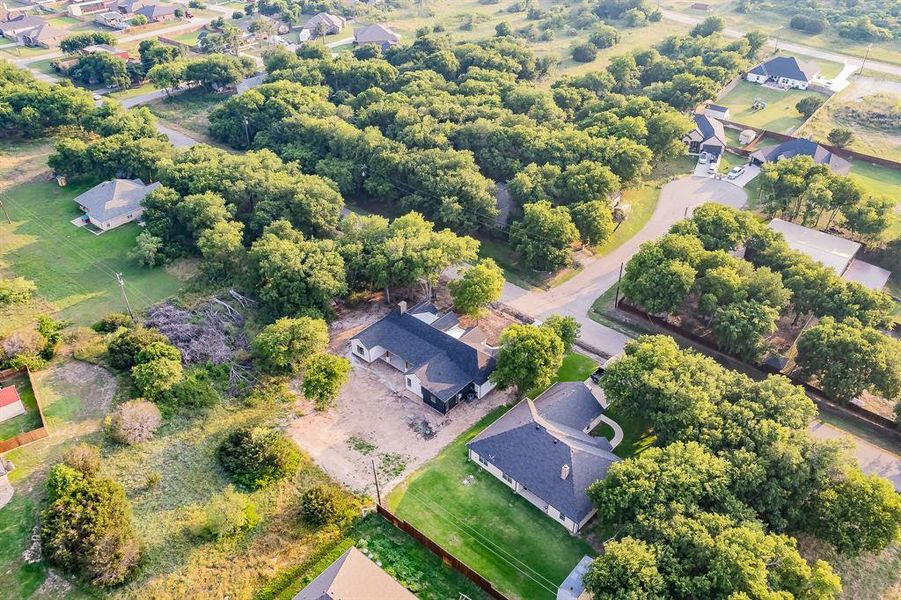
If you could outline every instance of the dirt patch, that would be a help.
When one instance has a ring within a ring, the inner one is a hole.
[[[288,426],[288,433],[325,471],[348,488],[374,497],[375,489],[372,469],[375,462],[383,495],[407,475],[423,464],[492,409],[514,400],[512,392],[493,391],[483,399],[459,405],[445,416],[432,409],[417,398],[404,392],[403,374],[380,361],[367,366],[347,354],[354,365],[349,381],[343,388],[335,407],[324,413],[316,413],[309,402],[298,401],[298,411],[305,416],[296,419]]]
[[[337,316],[329,326],[329,332],[331,341],[329,347],[330,352],[342,354],[350,340],[361,331],[390,312],[394,307],[385,303],[381,294],[375,294],[365,299],[357,305],[353,306],[339,305],[336,309]]]
[[[193,258],[179,258],[165,266],[165,271],[181,281],[188,281],[192,279],[200,273],[199,265],[200,263],[199,259]]]

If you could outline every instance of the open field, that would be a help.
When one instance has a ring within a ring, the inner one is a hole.
[[[4,192],[4,202],[12,220],[12,225],[0,223],[0,235],[5,240],[0,252],[0,271],[32,279],[38,285],[40,297],[60,312],[56,317],[81,325],[91,324],[107,313],[123,310],[123,302],[115,278],[116,273],[123,273],[132,309],[139,310],[174,294],[183,286],[184,282],[163,268],[149,269],[142,267],[127,257],[140,230],[136,224],[129,224],[98,236],[69,223],[81,213],[72,199],[90,186],[80,184],[62,188],[51,182],[33,181],[14,186]]]
[[[183,129],[190,132],[191,136],[204,141],[209,139],[209,124],[208,115],[211,109],[227,98],[218,94],[210,94],[200,90],[192,90],[174,96],[156,101],[147,105],[151,112],[166,124],[177,125],[176,129]]]
[[[790,90],[782,91],[746,81],[742,81],[730,92],[716,102],[730,108],[730,120],[746,125],[766,129],[780,133],[790,134],[805,121],[795,107],[802,98],[813,96],[825,99],[824,95],[813,92]],[[752,105],[757,98],[767,103],[767,107],[760,110],[752,110]]]
[[[868,54],[868,42],[857,41],[839,36],[835,27],[830,26],[821,34],[811,35],[789,27],[789,21],[801,6],[787,3],[784,8],[768,3],[754,3],[755,10],[747,15],[736,11],[740,0],[709,0],[705,3],[712,7],[712,11],[706,12],[691,9],[694,0],[663,0],[660,7],[703,18],[710,15],[720,16],[725,20],[727,27],[744,30],[759,30],[781,41],[787,41],[862,58]],[[872,44],[868,55],[872,59],[901,65],[901,51],[895,39]]]
[[[39,428],[41,424],[40,413],[38,409],[36,397],[27,375],[19,375],[12,378],[0,381],[0,385],[4,387],[15,387],[26,410],[26,413],[0,423],[0,440],[10,439],[20,434]]]
[[[520,598],[553,598],[557,587],[583,555],[595,553],[583,538],[573,536],[530,503],[478,466],[469,462],[466,444],[510,408],[505,406],[496,409],[455,440],[433,459],[390,494],[388,504],[392,510],[492,582],[503,593]],[[581,355],[569,354],[554,380],[561,381],[582,381],[596,368],[595,363]]]
[[[868,193],[880,196],[886,196],[895,200],[896,204],[896,215],[901,208],[901,169],[897,169],[860,161],[853,161],[850,176],[861,184]],[[898,218],[896,218],[892,227],[886,235],[887,240],[901,237],[901,213]]]

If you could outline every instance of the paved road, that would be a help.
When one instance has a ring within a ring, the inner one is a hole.
[[[656,209],[643,229],[611,253],[588,262],[581,271],[568,281],[549,290],[537,290],[527,291],[507,282],[501,299],[506,304],[536,319],[543,319],[553,313],[574,316],[582,325],[581,341],[611,355],[619,354],[629,338],[620,332],[595,322],[588,317],[588,311],[595,300],[616,283],[621,265],[629,260],[643,242],[662,237],[674,223],[683,218],[696,206],[712,201],[739,208],[746,203],[746,194],[742,189],[725,181],[689,176],[666,184],[662,189]]]
[[[818,421],[814,421],[809,428],[812,436],[821,439],[838,439],[845,438],[850,440],[854,446],[854,454],[861,468],[865,473],[885,477],[891,482],[897,491],[901,492],[901,457],[896,454],[850,434],[832,425]]]
[[[778,47],[782,50],[806,55],[811,57],[834,62],[847,64],[859,68],[864,60],[859,58],[835,52],[815,48],[800,44],[778,40]],[[661,8],[662,15],[669,20],[691,25],[697,24],[705,18],[681,13]],[[901,66],[891,64],[873,60],[867,60],[866,67],[871,70],[894,75],[901,76]],[[746,31],[727,28],[722,31],[727,37],[739,38],[744,36]],[[768,41],[770,45],[776,46],[777,40],[770,37]]]

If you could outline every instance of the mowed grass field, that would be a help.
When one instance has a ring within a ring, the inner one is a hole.
[[[796,90],[781,91],[742,80],[734,89],[716,102],[730,108],[730,120],[743,124],[765,129],[779,133],[789,134],[802,125],[805,119],[794,107],[801,99],[812,96],[826,100],[825,96],[819,93]],[[767,108],[759,110],[751,108],[757,98],[767,103]]]
[[[490,413],[392,492],[388,499],[389,508],[489,580],[503,593],[515,598],[534,599],[554,598],[558,586],[583,556],[596,554],[590,545],[580,537],[572,536],[552,519],[490,474],[469,461],[466,444],[510,408],[500,407]],[[597,367],[593,361],[581,355],[569,354],[554,380],[561,381],[583,381]]]
[[[98,236],[71,224],[71,220],[82,214],[72,199],[91,186],[81,184],[62,188],[52,182],[26,182],[8,189],[2,196],[12,221],[12,225],[0,220],[0,273],[32,279],[37,284],[39,298],[59,311],[57,317],[81,325],[89,325],[107,313],[124,311],[124,306],[114,274],[121,273],[126,283],[125,288],[133,310],[140,310],[176,293],[185,282],[163,268],[150,269],[140,266],[127,256],[140,230],[136,224],[129,224]]]
[[[895,200],[896,214],[901,208],[901,170],[862,161],[852,161],[850,176],[863,186],[868,193],[879,196],[886,196]],[[888,239],[901,238],[901,214],[894,222],[886,237]]]

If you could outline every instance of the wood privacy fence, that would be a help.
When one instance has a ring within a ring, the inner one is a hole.
[[[44,438],[48,437],[49,433],[43,413],[40,398],[30,372],[25,366],[19,369],[9,369],[0,371],[0,381],[19,375],[26,375],[35,397],[36,405],[40,416],[41,426],[33,430],[22,433],[10,439],[0,441],[0,454]]]
[[[397,528],[405,532],[442,559],[444,563],[459,572],[475,584],[489,596],[497,600],[508,600],[508,598],[500,592],[485,578],[448,552],[417,529],[407,522],[397,517],[380,504],[376,504],[377,512]]]
[[[822,390],[790,374],[785,374],[774,367],[764,364],[750,364],[717,348],[707,339],[690,330],[672,324],[665,319],[650,314],[621,299],[616,305],[617,309],[650,322],[661,328],[675,333],[705,348],[737,360],[766,374],[777,374],[785,376],[795,384],[803,387],[810,397],[822,412],[844,418],[864,427],[879,437],[896,444],[901,443],[901,432],[897,431],[895,421],[852,403],[845,405],[840,405],[827,399]]]

